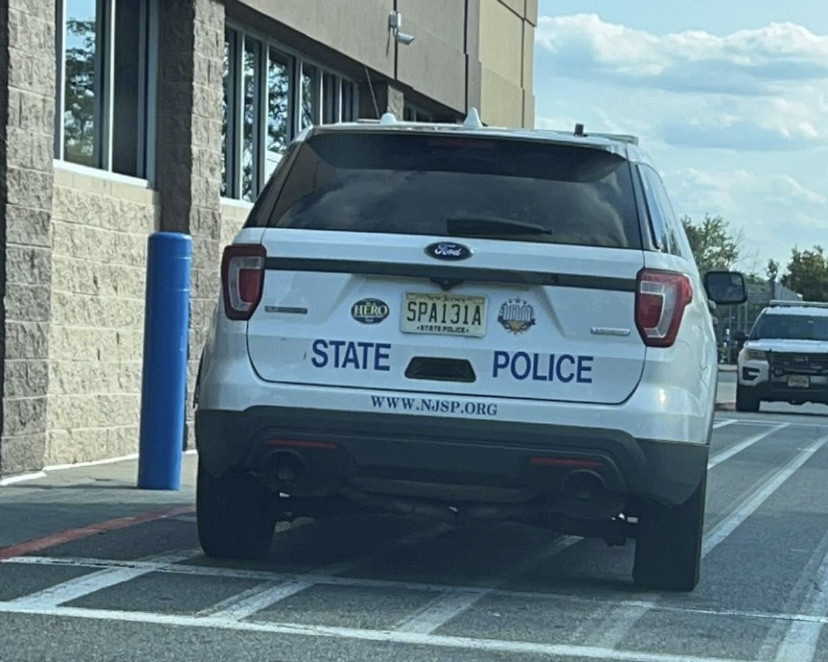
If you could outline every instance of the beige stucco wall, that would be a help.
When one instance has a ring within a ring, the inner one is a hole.
[[[481,65],[481,116],[484,121],[493,125],[533,127],[534,123],[533,68],[534,44],[534,31],[537,20],[537,3],[526,0],[480,0],[479,58]]]
[[[277,40],[280,34],[274,23],[285,26],[330,49],[331,66],[337,66],[336,61],[338,53],[351,59],[357,66],[350,74],[364,80],[362,65],[398,83],[401,88],[407,88],[459,112],[465,112],[466,96],[465,19],[466,3],[461,0],[396,0],[396,7],[403,17],[402,30],[415,36],[413,44],[396,46],[388,30],[388,16],[395,6],[395,0],[282,0],[277,3],[270,0],[238,0],[228,4],[228,15],[233,19],[239,12],[238,7],[251,9],[273,19],[274,25],[268,26],[266,21],[257,27],[263,31],[274,30]],[[246,16],[240,15],[238,20],[244,21]],[[513,0],[522,5],[525,0]]]
[[[52,315],[49,364],[50,377],[47,401],[47,444],[45,462],[46,466],[124,455],[138,450],[143,333],[146,243],[157,222],[157,195],[145,186],[73,171],[56,164],[52,224]]]
[[[239,4],[244,5],[272,18],[289,27],[389,77],[394,75],[393,49],[388,49],[386,43],[388,15],[394,8],[393,0],[278,0],[239,0]]]
[[[465,111],[465,87],[466,63],[464,51],[465,9],[463,2],[447,2],[443,0],[397,0],[397,7],[403,18],[402,28],[404,32],[415,36],[414,43],[398,47],[397,77],[400,82],[445,105],[460,111]]]

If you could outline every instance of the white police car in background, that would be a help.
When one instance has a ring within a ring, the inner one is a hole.
[[[757,412],[761,401],[784,401],[795,405],[810,402],[828,404],[828,303],[793,301],[773,301],[759,315],[737,359],[737,386],[736,407],[738,411]]]
[[[197,511],[200,542],[209,556],[252,557],[267,553],[276,521],[302,516],[321,517],[354,509],[427,515],[457,522],[479,519],[515,520],[621,544],[636,538],[633,578],[640,586],[691,591],[698,582],[708,456],[717,381],[717,351],[708,301],[743,302],[745,286],[740,274],[712,273],[703,282],[656,171],[633,138],[558,132],[484,128],[474,110],[463,125],[399,123],[393,118],[309,129],[290,146],[222,261],[223,294],[204,348],[198,381],[195,420],[199,461]]]

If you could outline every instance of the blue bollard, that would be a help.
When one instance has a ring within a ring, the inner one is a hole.
[[[180,479],[185,418],[192,239],[189,235],[166,232],[157,232],[149,236],[146,281],[146,293],[138,474],[138,487],[142,489],[179,490]]]

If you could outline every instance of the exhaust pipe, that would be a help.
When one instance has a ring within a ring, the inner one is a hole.
[[[279,450],[269,454],[266,460],[267,473],[277,479],[280,484],[292,484],[298,481],[305,469],[305,464],[300,455],[292,451]]]
[[[591,471],[579,470],[570,473],[565,477],[562,488],[564,498],[568,501],[585,504],[593,501],[598,497],[604,494],[606,490],[603,479],[597,474]]]

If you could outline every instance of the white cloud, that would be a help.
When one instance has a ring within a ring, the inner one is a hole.
[[[607,104],[619,124],[618,109],[626,104],[627,121],[647,116],[649,125],[640,131],[674,146],[767,151],[805,149],[828,141],[828,36],[815,35],[805,28],[791,23],[776,23],[757,30],[742,30],[722,37],[698,30],[659,35],[605,22],[592,13],[571,16],[541,17],[536,33],[537,73],[548,84],[549,79],[602,86]],[[606,112],[598,108],[594,111],[604,125],[612,123]],[[632,104],[639,106],[635,115],[628,111]],[[620,104],[612,104],[613,97],[620,99]],[[535,90],[541,100],[542,89]]]
[[[689,169],[665,172],[664,178],[677,214],[686,215],[697,221],[707,214],[722,215],[734,231],[743,230],[746,243],[744,255],[757,254],[763,258],[772,257],[785,265],[790,257],[790,248],[795,242],[802,248],[825,242],[828,231],[828,190],[821,192],[808,188],[788,173],[756,174],[743,169],[728,171]]]
[[[828,38],[791,23],[774,23],[761,28],[718,35],[696,30],[659,35],[604,21],[596,15],[541,17],[536,34],[535,89],[538,127],[571,130],[578,121],[589,131],[634,133],[662,172],[677,213],[701,220],[705,213],[724,216],[734,230],[744,229],[746,255],[755,254],[763,266],[769,256],[787,265],[793,245],[802,248],[828,242],[828,42]]]
[[[742,30],[726,36],[718,36],[700,31],[688,31],[660,36],[603,21],[595,14],[579,14],[573,16],[541,17],[536,32],[536,44],[540,50],[554,56],[548,61],[559,75],[602,77],[609,76],[629,84],[645,85],[661,89],[739,94],[762,94],[776,91],[779,84],[828,79],[828,37],[815,35],[804,27],[790,23],[775,23],[757,30]]]

